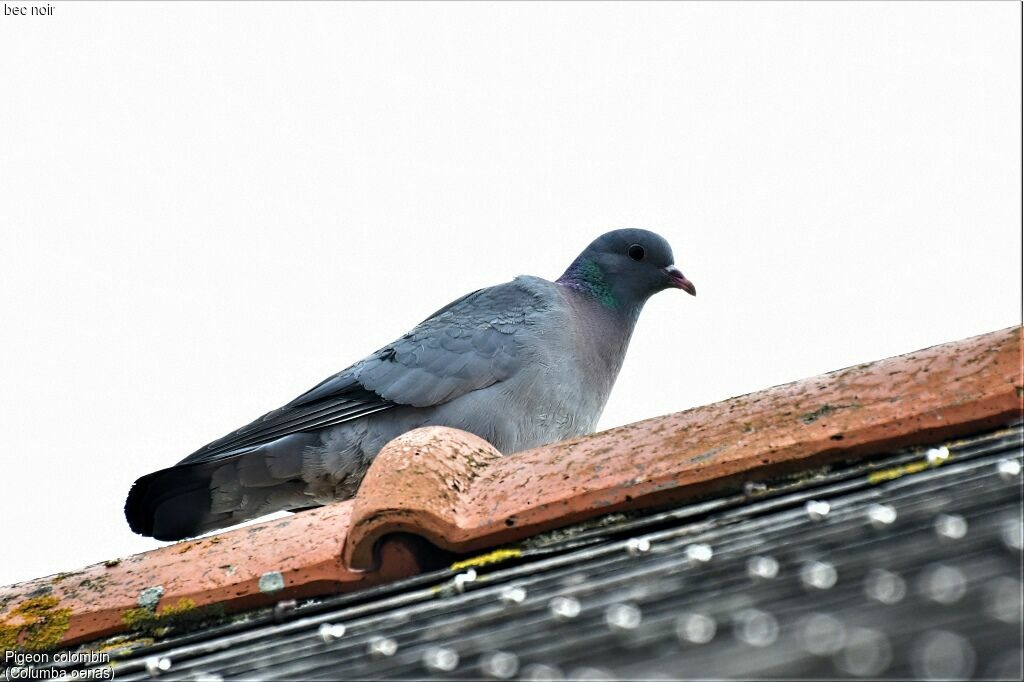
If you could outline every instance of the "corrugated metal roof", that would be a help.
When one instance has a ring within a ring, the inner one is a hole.
[[[915,678],[1021,678],[1021,480],[1022,428],[1018,426],[846,467],[802,472],[794,478],[749,484],[746,491],[656,513],[616,514],[586,525],[538,536],[514,549],[355,594],[310,601],[252,614],[251,619],[176,637],[127,654],[116,666],[118,680],[145,679],[159,673],[160,679],[564,679],[594,679],[906,677]]]

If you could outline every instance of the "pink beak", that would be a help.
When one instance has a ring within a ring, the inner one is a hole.
[[[676,266],[670,265],[664,269],[670,278],[671,286],[685,291],[691,295],[696,296],[696,288],[683,274]]]

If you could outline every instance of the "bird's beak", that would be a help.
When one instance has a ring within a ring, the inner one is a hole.
[[[669,277],[670,282],[670,286],[684,290],[691,295],[696,296],[696,288],[683,274],[677,267],[671,265],[665,268],[665,271]]]

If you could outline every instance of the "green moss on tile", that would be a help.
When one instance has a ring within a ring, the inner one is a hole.
[[[203,607],[197,607],[193,599],[182,598],[175,604],[165,606],[158,611],[147,608],[128,609],[122,616],[122,621],[130,631],[139,635],[146,635],[156,637],[164,637],[172,631],[183,632],[214,624],[224,619],[225,613],[222,605],[210,605]]]
[[[0,648],[7,650],[21,649],[31,651],[47,650],[58,645],[69,627],[71,612],[71,608],[59,608],[59,599],[52,596],[41,596],[23,601],[12,610],[10,614],[0,620]]]

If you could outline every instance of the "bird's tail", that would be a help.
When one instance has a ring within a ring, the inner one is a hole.
[[[136,481],[129,492],[124,509],[128,524],[134,532],[161,540],[176,540],[197,535],[232,523],[232,514],[223,512],[215,513],[211,511],[211,499],[210,486],[213,473],[216,468],[212,463],[200,463],[193,465],[179,465],[147,474]]]
[[[307,484],[303,477],[304,452],[313,438],[307,434],[294,434],[275,441],[245,448],[211,460],[186,460],[175,466],[148,474],[138,479],[130,490],[124,508],[127,521],[134,532],[162,540],[177,540],[232,525],[277,511],[303,508],[317,504],[307,492]]]

